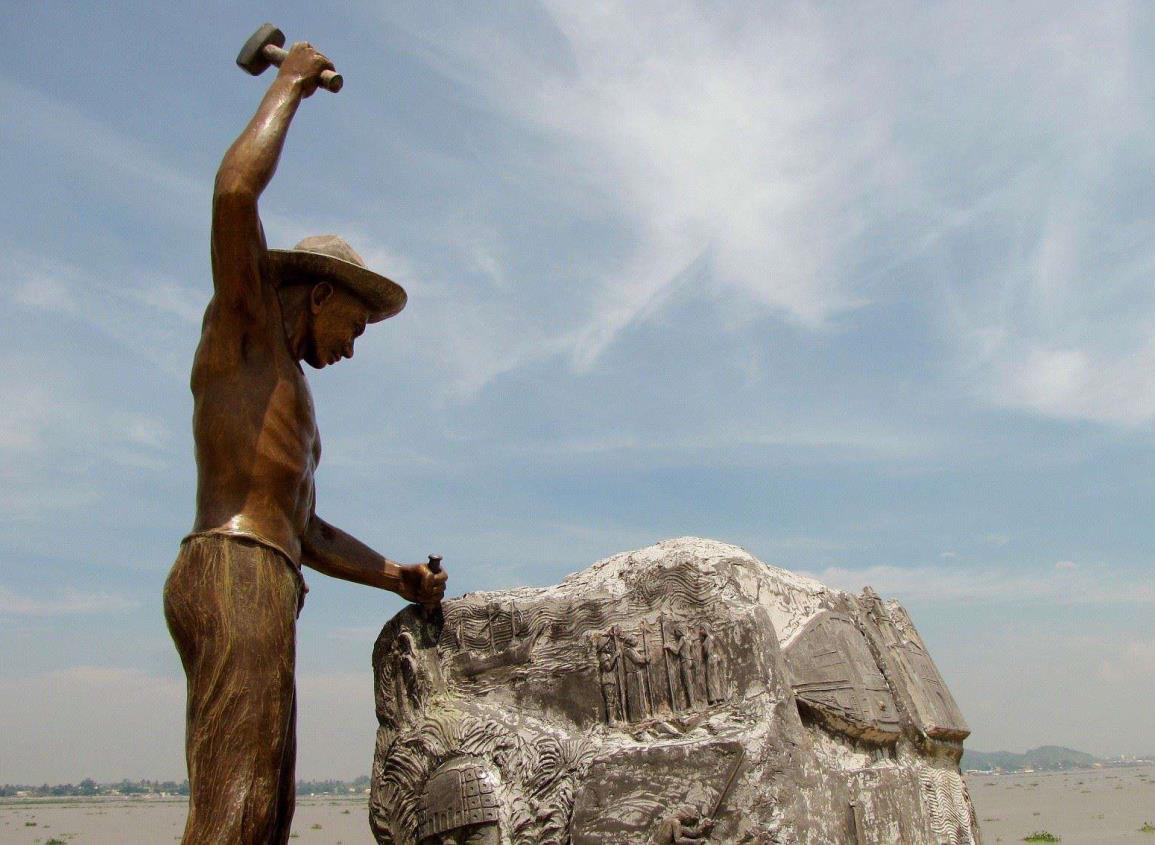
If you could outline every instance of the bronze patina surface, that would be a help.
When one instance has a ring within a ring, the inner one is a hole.
[[[186,753],[192,794],[183,843],[282,843],[288,840],[294,805],[295,715],[295,622],[304,598],[303,565],[335,577],[388,590],[432,610],[444,595],[446,575],[436,563],[404,565],[389,560],[316,515],[314,476],[322,451],[310,392],[300,361],[318,369],[353,356],[355,340],[367,326],[404,308],[406,294],[398,285],[370,270],[345,242],[335,236],[310,237],[288,252],[267,250],[257,202],[274,174],[290,124],[300,104],[331,76],[331,62],[305,42],[289,50],[253,118],[225,155],[217,174],[213,198],[211,251],[214,292],[206,311],[191,374],[198,481],[194,530],[184,541],[165,587],[166,618],[188,679]]]

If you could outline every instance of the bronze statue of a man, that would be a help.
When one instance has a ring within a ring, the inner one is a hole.
[[[295,623],[306,589],[299,570],[302,564],[332,576],[393,591],[409,600],[434,608],[443,596],[446,576],[423,565],[398,565],[316,516],[314,476],[321,452],[311,395],[300,362],[318,369],[353,355],[354,342],[366,326],[399,312],[407,300],[401,287],[368,269],[349,246],[334,236],[306,239],[293,250],[267,250],[257,200],[272,178],[291,121],[302,100],[313,94],[330,62],[305,42],[292,48],[251,121],[226,153],[217,174],[213,199],[211,248],[214,294],[206,310],[191,375],[198,482],[194,531],[184,540],[165,587],[165,615],[184,667],[188,683],[186,751],[191,800],[183,841],[186,845],[284,843],[289,838],[295,791]]]

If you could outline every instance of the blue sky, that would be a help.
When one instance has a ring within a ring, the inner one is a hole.
[[[265,19],[327,51],[347,80],[341,95],[318,94],[303,105],[261,210],[271,245],[290,245],[309,233],[336,232],[410,292],[407,310],[362,337],[355,359],[311,377],[325,446],[317,511],[397,560],[444,553],[452,592],[551,582],[604,556],[671,536],[700,535],[735,542],[765,560],[855,591],[867,584],[906,603],[973,726],[972,747],[1019,749],[1051,741],[1106,754],[1155,750],[1155,437],[1155,142],[1155,14],[1147,3],[669,3],[343,4],[341,14],[306,3],[107,4],[28,3],[0,19],[8,71],[0,82],[0,172],[10,197],[0,211],[0,685],[0,782],[182,776],[183,680],[161,616],[160,588],[193,511],[188,367],[209,289],[208,216],[213,171],[269,81],[245,76],[232,63],[243,38]],[[351,776],[368,771],[374,730],[368,658],[375,632],[402,605],[395,597],[315,575],[300,626],[301,776]]]

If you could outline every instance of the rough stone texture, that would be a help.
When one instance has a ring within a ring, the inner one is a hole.
[[[386,624],[373,650],[379,726],[373,772],[371,824],[380,843],[571,843],[665,843],[707,832],[709,842],[887,845],[894,843],[979,843],[979,832],[958,764],[968,727],[904,609],[866,590],[858,597],[758,561],[737,546],[685,537],[606,559],[550,588],[477,593],[446,602],[435,619],[410,606]]]

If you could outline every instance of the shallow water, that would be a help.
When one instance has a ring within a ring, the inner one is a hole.
[[[1006,775],[968,775],[967,780],[981,825],[985,845],[1017,843],[1034,831],[1044,830],[1061,837],[1064,845],[1138,842],[1155,845],[1155,833],[1138,832],[1144,820],[1155,824],[1155,767]],[[0,802],[0,845],[43,845],[54,838],[72,845],[140,845],[179,841],[188,805],[181,800],[119,799],[11,799]],[[368,826],[367,798],[299,798],[291,842],[307,845],[375,845]]]
[[[6,800],[0,804],[0,843],[6,845],[43,845],[55,838],[71,845],[141,845],[179,841],[187,812],[187,802],[183,800],[127,799],[79,799]],[[374,845],[368,822],[367,796],[351,798],[325,797],[299,798],[294,818],[292,843],[310,845]]]
[[[967,781],[983,833],[984,845],[1019,842],[1034,831],[1047,831],[1061,838],[1063,845],[1081,845],[1085,843],[1144,843],[1155,845],[1155,833],[1143,833],[1138,831],[1146,820],[1155,825],[1155,767],[1080,770],[1068,772],[1001,775],[967,775]]]

